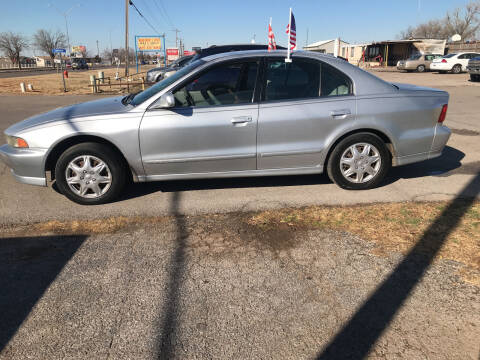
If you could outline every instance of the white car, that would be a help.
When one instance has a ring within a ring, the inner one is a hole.
[[[430,66],[430,71],[437,71],[443,73],[450,71],[455,74],[467,71],[466,67],[467,67],[469,60],[474,58],[480,56],[479,53],[464,53],[454,53],[446,55],[438,59],[434,59]]]

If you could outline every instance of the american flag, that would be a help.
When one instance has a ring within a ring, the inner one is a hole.
[[[297,49],[296,40],[296,27],[295,18],[293,14],[293,12],[291,12],[291,17],[288,25],[287,26],[286,33],[289,34],[290,50],[295,50]],[[291,32],[290,29],[290,25],[291,27]]]
[[[272,29],[271,22],[268,27],[268,51],[276,50],[276,43],[274,34]]]

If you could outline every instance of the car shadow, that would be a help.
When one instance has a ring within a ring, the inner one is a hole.
[[[134,183],[130,184],[129,189],[116,201],[122,201],[134,198],[141,197],[157,192],[179,192],[205,190],[225,189],[248,188],[277,187],[300,186],[319,185],[332,183],[325,173],[324,174],[304,175],[252,177],[203,179],[175,180],[162,181],[143,183]],[[461,160],[464,158],[465,154],[457,149],[447,146],[444,151],[441,157],[409,165],[392,168],[389,174],[380,187],[389,185],[401,179],[419,178],[430,176],[449,176],[462,166]]]
[[[5,348],[35,305],[85,240],[88,238],[85,234],[75,236],[41,236],[0,238],[0,307],[1,311],[0,318],[0,351]]]

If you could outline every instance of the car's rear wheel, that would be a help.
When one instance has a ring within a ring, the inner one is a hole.
[[[419,65],[417,68],[417,72],[422,73],[425,71],[425,66],[423,65]]]
[[[370,189],[376,187],[384,178],[391,166],[391,157],[389,151],[382,139],[375,135],[370,133],[358,133],[347,137],[335,146],[329,158],[327,165],[327,171],[331,180],[344,189],[357,190],[361,190]]]
[[[452,73],[457,74],[461,73],[462,69],[461,65],[458,64],[456,65],[452,68]]]
[[[109,147],[103,144],[95,143],[83,143],[72,146],[63,153],[58,160],[55,169],[55,177],[58,188],[67,198],[77,203],[85,205],[93,205],[105,203],[114,200],[121,193],[126,183],[126,167],[123,159],[119,156]]]
[[[470,79],[472,82],[476,82],[479,81],[479,75],[475,74],[470,74]]]

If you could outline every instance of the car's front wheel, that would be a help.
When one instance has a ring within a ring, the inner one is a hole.
[[[389,151],[382,139],[375,135],[370,133],[360,133],[349,136],[336,145],[329,158],[327,165],[327,171],[331,180],[344,189],[357,190],[361,190],[370,189],[376,187],[384,178],[391,166],[391,157]]]
[[[417,72],[422,73],[425,71],[425,66],[423,65],[419,65],[417,68]]]
[[[83,143],[72,146],[63,153],[58,160],[55,169],[55,178],[58,189],[68,198],[77,203],[85,205],[94,205],[109,202],[117,198],[125,186],[126,180],[126,167],[123,159],[119,156],[109,147],[103,144],[95,143]]]

